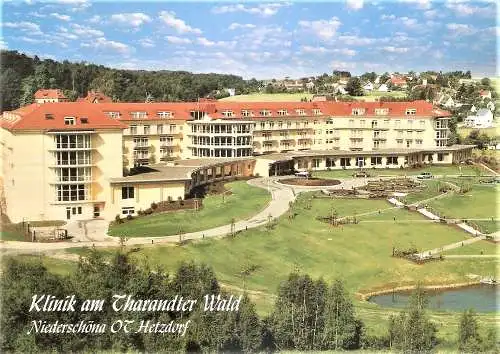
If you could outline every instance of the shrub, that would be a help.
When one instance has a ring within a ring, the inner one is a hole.
[[[173,201],[173,200],[172,196],[168,196],[167,201],[168,199],[168,202],[172,203]]]
[[[140,210],[137,212],[139,216],[140,216],[144,215],[144,211],[141,210],[143,209]]]
[[[144,213],[145,215],[149,215],[153,213],[153,210],[150,208],[149,208],[145,210]]]
[[[151,209],[156,210],[158,208],[158,204],[154,202],[152,203],[151,204]]]
[[[115,222],[119,224],[123,223],[123,220],[121,219],[119,214],[118,213],[115,217]]]
[[[127,215],[126,219],[130,221],[131,220],[133,220],[133,216],[129,214],[130,215]]]

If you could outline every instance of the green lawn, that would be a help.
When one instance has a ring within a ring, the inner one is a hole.
[[[5,263],[9,258],[13,258],[17,260],[30,262],[37,263],[41,262],[47,269],[53,273],[60,275],[68,275],[72,273],[76,270],[77,266],[75,262],[53,258],[45,256],[29,255],[18,255],[16,256],[3,256],[2,263]]]
[[[493,255],[498,254],[498,247],[495,243],[484,240],[481,240],[469,245],[465,245],[462,247],[457,248],[443,252],[444,255],[480,255],[481,253],[487,255]]]
[[[112,224],[108,233],[113,236],[140,237],[148,237],[174,235],[178,234],[180,228],[185,233],[193,232],[213,228],[231,223],[232,218],[239,220],[250,217],[256,214],[264,208],[270,200],[270,194],[264,189],[251,186],[245,181],[237,181],[226,184],[226,188],[231,189],[232,195],[226,195],[223,199],[222,195],[208,196],[203,200],[203,208],[198,211],[182,211],[165,213],[140,217],[131,221],[127,221],[122,224]]]
[[[305,96],[308,100],[313,98],[313,94],[307,93],[278,93],[274,94],[256,93],[245,95],[238,95],[224,98],[219,101],[238,102],[282,102],[293,101],[300,102]]]
[[[500,131],[499,129],[495,127],[491,128],[487,128],[477,129],[472,128],[461,127],[456,129],[460,136],[465,137],[469,135],[471,131],[475,130],[479,130],[481,135],[483,133],[492,138],[494,138],[500,136]]]
[[[403,176],[412,176],[417,175],[423,172],[430,172],[434,175],[472,175],[474,176],[479,174],[484,175],[490,175],[490,172],[479,167],[468,165],[447,165],[445,166],[432,166],[421,168],[404,168],[406,169],[396,168],[389,169],[383,168],[366,168],[365,170],[372,176],[382,176],[386,175]],[[313,177],[324,178],[352,178],[353,173],[357,170],[339,169],[341,170],[321,171],[317,171],[313,172]]]
[[[9,241],[27,241],[22,231],[22,227],[18,224],[2,223],[1,227],[0,236],[0,240]]]
[[[463,194],[455,194],[442,198],[433,200],[428,203],[431,207],[439,211],[448,218],[458,218],[462,219],[475,218],[497,218],[496,201],[496,197],[500,189],[498,186],[490,186],[472,185],[472,190]]]

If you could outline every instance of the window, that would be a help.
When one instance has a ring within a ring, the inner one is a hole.
[[[105,112],[105,114],[107,114],[110,118],[115,119],[121,118],[120,117],[120,112],[115,111]]]
[[[353,108],[352,111],[352,115],[361,115],[365,114],[365,109],[363,108]]]
[[[130,134],[135,135],[137,134],[137,126],[133,125],[131,125],[130,128]]]
[[[141,111],[137,112],[132,112],[130,113],[132,118],[135,119],[142,119],[147,118],[147,112]]]
[[[378,121],[375,120],[371,122],[371,126],[372,128],[376,128],[378,124]]]
[[[132,215],[136,212],[135,211],[134,207],[122,207],[122,215]]]
[[[354,125],[354,120],[349,120],[348,124],[349,122],[349,127],[353,127]]]
[[[80,120],[82,124],[87,124],[88,122],[88,118],[86,117],[81,117]]]
[[[425,126],[425,121],[424,120],[420,120],[419,123],[421,128],[424,128]]]
[[[365,120],[360,120],[360,127],[363,127],[361,128],[365,127]]]
[[[166,136],[162,136],[161,138],[160,136],[160,145],[163,146],[169,146],[173,145],[173,137],[169,136],[165,137]]]
[[[265,129],[265,122],[261,122],[260,125],[261,129]]]
[[[387,115],[389,111],[389,109],[387,108],[376,108],[375,111],[375,115]]]
[[[75,125],[75,118],[73,117],[64,117],[64,124],[67,125]]]
[[[305,114],[305,110],[303,109],[296,109],[296,111],[297,115],[302,116],[306,115]]]
[[[400,127],[401,123],[401,121],[400,120],[396,120],[395,123],[395,127],[398,128]]]
[[[371,163],[372,167],[374,165],[382,165],[382,157],[380,156],[374,156],[376,157],[371,157]]]
[[[130,186],[125,186],[123,187],[122,188],[122,199],[133,199],[134,197],[134,187]]]
[[[56,135],[55,137],[56,149],[85,149],[90,148],[91,142],[90,135],[70,134],[72,135]]]
[[[190,114],[193,119],[198,120],[202,119],[205,114],[204,112],[200,111],[191,111]]]
[[[160,111],[158,112],[157,113],[158,117],[162,119],[164,119],[169,118],[173,116],[172,112],[166,111]]]
[[[53,114],[49,113],[46,113],[45,115],[45,119],[50,120],[54,119],[54,118]]]
[[[376,140],[377,141],[373,141],[373,149],[378,149],[380,145],[380,141]]]
[[[328,119],[326,122],[326,124],[330,124],[333,125],[334,124],[334,120],[332,119]]]
[[[286,109],[282,109],[277,111],[278,116],[284,116],[288,115],[288,113]]]
[[[249,110],[243,110],[242,109],[241,114],[244,117],[248,117],[252,116],[252,112]]]
[[[263,109],[265,110],[262,110],[258,113],[262,116],[270,116],[271,114],[270,110],[269,110]]]
[[[224,110],[223,112],[222,110],[222,115],[226,117],[232,117],[234,116],[234,112],[231,110]]]
[[[157,134],[163,134],[163,126],[164,125],[161,124],[157,125]]]
[[[71,165],[86,165],[90,164],[90,151],[56,151],[56,165],[62,166]]]
[[[407,107],[405,114],[408,115],[416,115],[416,109],[408,108]]]
[[[148,138],[135,138],[133,139],[134,143],[134,147],[147,147],[149,146],[148,142]]]
[[[398,160],[397,156],[388,156],[387,159],[387,165],[398,165]]]
[[[322,160],[318,159],[313,159],[313,168],[319,168],[320,166],[320,161]]]
[[[329,167],[335,167],[335,159],[333,158],[326,158],[326,165],[327,169]]]
[[[150,127],[149,125],[145,125],[144,128],[144,134],[146,135],[150,134]]]
[[[422,141],[423,143],[422,139],[416,139],[416,144],[418,145],[422,145]]]
[[[313,115],[322,115],[322,113],[320,109],[318,109],[316,108],[312,110]]]
[[[57,185],[56,190],[57,196],[56,194],[57,201],[82,201],[88,199],[88,191],[84,184],[73,184],[69,185]]]

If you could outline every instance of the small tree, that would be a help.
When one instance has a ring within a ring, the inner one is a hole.
[[[479,335],[478,328],[478,324],[473,309],[465,310],[462,315],[459,326],[459,336],[458,340],[459,346],[459,350],[472,353],[481,351],[481,339]]]

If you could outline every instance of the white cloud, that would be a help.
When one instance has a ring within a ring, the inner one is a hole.
[[[126,44],[120,42],[109,40],[103,37],[98,38],[94,39],[90,42],[80,44],[83,47],[88,47],[93,48],[97,50],[104,51],[108,51],[115,52],[121,54],[127,55],[134,51],[134,48]]]
[[[175,44],[189,44],[193,42],[190,40],[191,39],[174,36],[166,36],[165,39],[169,42]]]
[[[344,55],[349,56],[355,56],[357,52],[354,50],[346,48],[342,48],[344,49],[335,49],[334,52]]]
[[[396,18],[397,17],[393,14],[388,15],[384,14],[382,16],[381,14],[381,19],[384,20],[395,20]]]
[[[363,8],[364,4],[364,0],[346,0],[346,6],[350,9],[355,10],[359,10]]]
[[[50,16],[58,19],[64,21],[70,21],[71,19],[71,17],[67,15],[56,13],[51,13]]]
[[[100,17],[102,16],[96,15],[93,16],[87,21],[94,24],[97,23],[101,22],[102,18]]]
[[[291,33],[276,25],[262,25],[234,37],[234,38],[240,45],[248,50],[260,50],[264,47],[286,48],[291,46]]]
[[[334,70],[351,70],[356,68],[356,63],[350,62],[337,61],[333,61],[330,63],[330,67]]]
[[[31,22],[23,21],[19,21],[21,22],[7,22],[3,23],[3,26],[9,28],[13,28],[21,30],[21,31],[30,32],[30,34],[42,34],[41,30],[39,25]]]
[[[397,47],[391,46],[387,46],[382,48],[383,51],[391,53],[405,53],[409,51],[409,48],[405,47]]]
[[[245,24],[235,23],[231,23],[229,27],[228,28],[229,30],[242,29],[251,29],[256,28],[256,25],[252,24]]]
[[[417,8],[421,9],[426,10],[431,8],[431,0],[403,0],[403,2],[404,2],[416,5]]]
[[[386,38],[373,38],[365,37],[350,35],[341,35],[337,37],[339,41],[347,45],[356,46],[364,46],[371,45],[377,42],[384,42],[389,40]]]
[[[335,36],[337,30],[340,26],[342,24],[337,17],[333,17],[329,20],[325,20],[307,21],[305,20],[299,21],[299,26],[303,27],[303,28],[312,32],[317,36],[322,39],[326,40],[331,39]]]
[[[173,28],[179,33],[190,33],[201,34],[202,32],[199,28],[194,28],[186,24],[185,21],[175,17],[175,13],[173,12],[165,11],[161,11],[160,14],[159,18],[168,26]]]
[[[278,3],[260,4],[256,6],[246,6],[242,4],[235,4],[219,6],[212,9],[212,12],[216,14],[232,13],[237,12],[243,12],[258,15],[263,17],[267,17],[272,16],[276,14],[280,8],[285,7],[291,5],[288,3],[281,2],[283,3]]]
[[[203,46],[208,47],[216,47],[214,46],[223,47],[227,47],[225,48],[231,47],[235,47],[233,46],[237,43],[234,41],[230,42],[226,41],[211,41],[204,37],[200,37],[198,38],[197,39],[197,43]]]
[[[118,14],[114,14],[110,17],[110,21],[117,24],[126,25],[134,27],[138,27],[146,23],[151,22],[151,18],[147,15],[143,13],[120,13]]]
[[[84,10],[91,6],[91,4],[89,0],[51,0],[50,2],[53,4],[58,4],[71,6],[70,11],[75,12],[79,11]]]
[[[488,17],[490,16],[493,17],[496,15],[496,8],[493,4],[489,4],[485,7],[475,6],[471,3],[467,3],[462,1],[458,1],[448,1],[445,6],[450,10],[454,12],[457,16],[467,16],[478,15]]]
[[[148,38],[143,38],[138,41],[139,45],[145,48],[150,48],[155,47],[155,42],[152,40]]]
[[[446,25],[446,27],[449,31],[454,33],[453,34],[454,36],[459,35],[471,35],[477,32],[477,31],[473,26],[466,24],[450,23]]]
[[[102,37],[105,35],[102,31],[85,26],[77,24],[72,24],[72,30],[75,35],[82,37]],[[80,38],[83,39],[87,39],[85,38]]]

